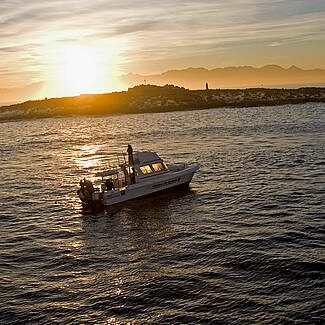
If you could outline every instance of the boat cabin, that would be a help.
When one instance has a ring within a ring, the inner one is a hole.
[[[145,151],[147,152],[137,152],[133,153],[133,165],[126,163],[120,164],[118,168],[114,168],[97,173],[95,176],[101,177],[101,189],[102,191],[106,190],[121,189],[125,188],[125,186],[132,184],[132,170],[134,171],[135,183],[144,179],[151,176],[157,176],[168,171],[168,167],[158,155],[157,153],[153,152]]]
[[[159,173],[167,172],[168,171],[168,167],[158,155],[157,153],[153,152],[145,151],[147,152],[135,152],[134,155],[134,164],[133,166],[136,173],[136,178],[141,179],[145,177],[156,175]]]

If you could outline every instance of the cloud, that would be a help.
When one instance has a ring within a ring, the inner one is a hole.
[[[275,42],[277,41],[273,42],[267,45],[271,47],[276,47],[281,45],[281,43],[279,42]]]
[[[138,72],[145,72],[147,61],[158,61],[163,64],[157,68],[163,70],[184,58],[184,62],[188,62],[190,58],[195,57],[193,64],[206,64],[206,57],[223,52],[226,61],[227,56],[240,46],[251,46],[257,48],[263,44],[267,48],[271,48],[278,51],[278,58],[284,55],[282,43],[288,45],[295,43],[313,41],[325,41],[325,2],[321,0],[200,0],[122,0],[92,0],[39,0],[19,1],[1,0],[0,5],[0,50],[1,56],[0,69],[6,66],[13,71],[21,72],[33,70],[33,78],[42,77],[47,54],[64,44],[77,43],[85,43],[105,50],[109,47],[120,46],[121,61],[125,70],[132,69],[137,66]],[[10,76],[0,76],[10,82]],[[242,60],[238,52],[238,64]],[[251,51],[253,57],[256,51]]]

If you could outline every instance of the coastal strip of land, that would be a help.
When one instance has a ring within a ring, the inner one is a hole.
[[[0,121],[68,116],[124,114],[178,111],[224,107],[237,107],[270,106],[289,104],[296,104],[310,102],[325,102],[325,87],[309,87],[294,89],[279,89],[259,88],[237,89],[217,89],[191,90],[176,86],[170,85],[161,86],[147,85],[141,85],[128,89],[128,91],[110,93],[106,94],[92,94],[70,97],[54,98],[28,101],[23,103],[5,106],[0,107]]]

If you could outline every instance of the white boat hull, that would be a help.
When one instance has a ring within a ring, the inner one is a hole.
[[[136,183],[128,186],[123,189],[118,189],[106,191],[102,194],[102,205],[109,206],[125,202],[126,201],[131,200],[163,191],[164,191],[189,184],[194,174],[200,167],[196,164],[192,164],[181,170],[177,171],[172,171],[165,173],[158,177],[156,176],[151,180],[149,176],[145,181],[140,183]]]
[[[166,165],[156,152],[150,151],[133,152],[132,146],[128,144],[127,155],[127,162],[123,153],[124,163],[121,164],[119,159],[117,165],[103,171],[96,173],[95,177],[101,177],[100,183],[85,178],[80,181],[80,187],[77,193],[84,207],[92,209],[97,209],[123,203],[127,201],[139,198],[168,190],[172,190],[190,183],[195,172],[199,169],[199,165],[195,163],[192,164],[180,163]],[[100,187],[95,187],[94,185],[100,184]]]

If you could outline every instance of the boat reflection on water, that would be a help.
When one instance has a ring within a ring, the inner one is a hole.
[[[195,191],[188,187],[179,188],[164,192],[155,193],[151,195],[144,197],[135,199],[121,204],[117,204],[109,207],[105,207],[100,210],[95,211],[86,207],[82,208],[81,212],[84,217],[84,221],[89,221],[94,220],[98,221],[99,218],[106,216],[110,216],[115,217],[121,214],[126,214],[133,218],[137,218],[141,217],[143,219],[149,218],[153,215],[161,213],[163,216],[163,212],[169,208],[172,203],[175,203],[175,205],[180,205],[182,200],[188,199],[192,199],[196,195]]]
[[[148,197],[129,202],[120,208],[116,207],[112,210],[106,211],[100,214],[85,215],[82,222],[83,234],[83,253],[90,261],[97,261],[110,267],[104,270],[97,270],[96,277],[107,284],[107,288],[112,288],[112,283],[117,279],[122,279],[116,288],[122,295],[135,283],[142,283],[148,279],[165,276],[165,270],[157,259],[158,255],[162,260],[168,258],[174,242],[178,237],[179,218],[185,203],[191,208],[191,202],[195,201],[195,192],[190,189],[171,193],[163,193],[153,197]],[[93,272],[97,269],[95,265]]]
[[[106,233],[110,235],[119,237],[120,233],[129,230],[135,231],[137,230],[144,231],[152,229],[160,230],[159,228],[165,230],[170,227],[172,215],[176,214],[178,209],[183,206],[186,200],[186,204],[190,204],[197,193],[189,188],[170,192],[162,193],[127,202],[121,205],[112,206],[101,212],[95,213],[91,213],[88,211],[83,211],[83,228],[87,236],[88,233],[92,239],[98,233]]]

